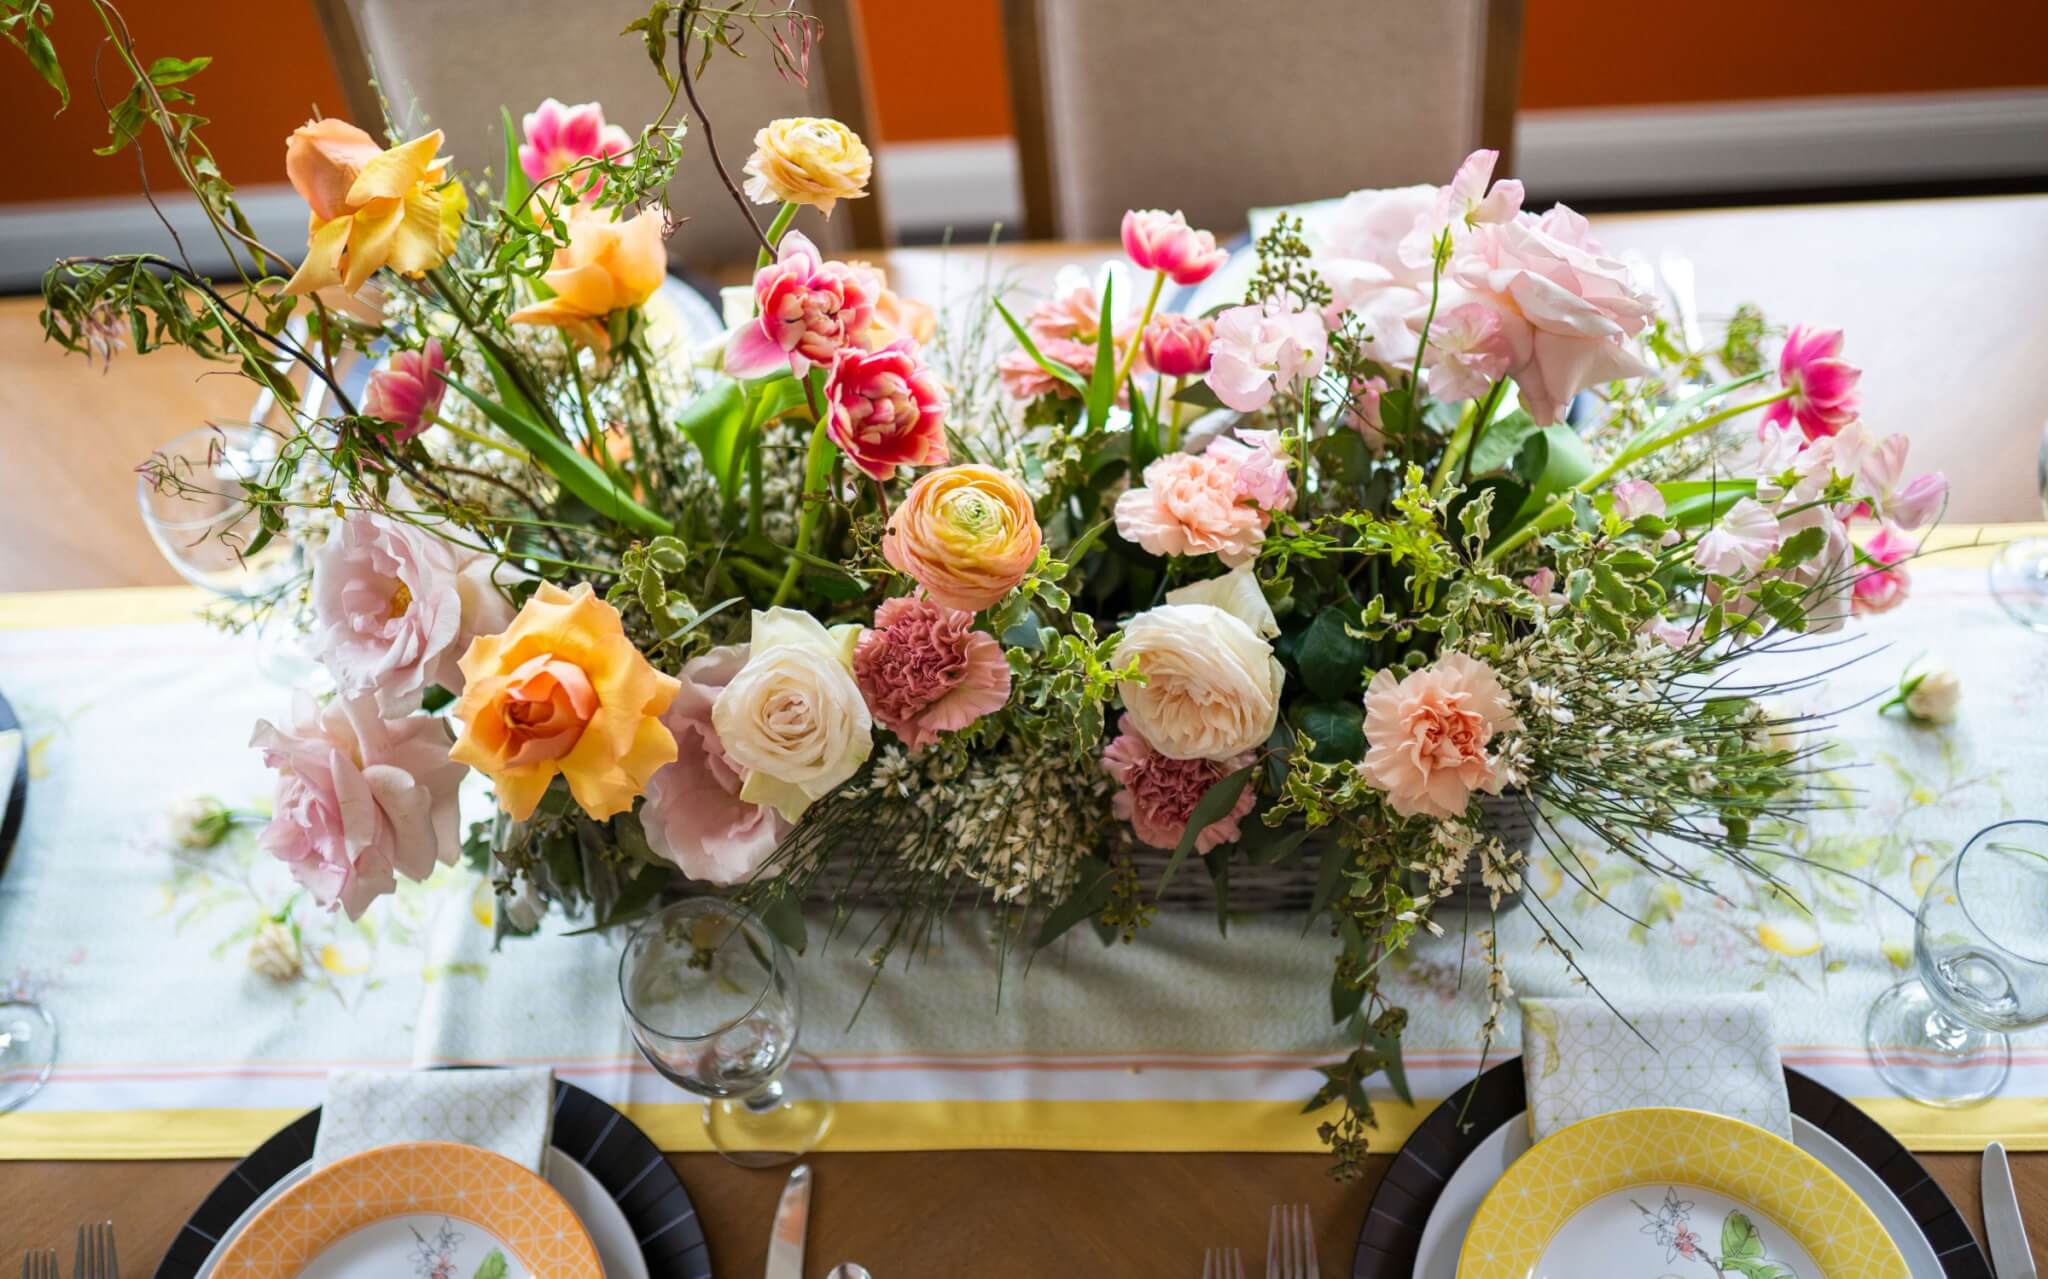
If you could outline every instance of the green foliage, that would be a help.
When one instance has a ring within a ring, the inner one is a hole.
[[[48,0],[0,0],[0,34],[24,54],[34,70],[59,97],[59,112],[69,106],[70,95],[68,84],[47,28],[54,16],[54,11]]]

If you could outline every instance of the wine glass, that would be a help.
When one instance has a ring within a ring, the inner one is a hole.
[[[635,1042],[654,1069],[673,1084],[706,1098],[704,1121],[711,1144],[731,1161],[747,1167],[767,1167],[792,1161],[815,1147],[831,1123],[833,1099],[830,1076],[810,1057],[800,1081],[784,1077],[797,1045],[801,1008],[800,993],[788,953],[756,916],[721,898],[693,898],[666,908],[637,927],[620,958],[620,992]]]
[[[2048,537],[2032,537],[2009,542],[1994,560],[1988,572],[1992,594],[2015,620],[2036,631],[2048,633]],[[2037,484],[2042,494],[2044,511],[2048,513],[2048,428],[2044,428],[2043,439],[2037,458]]]
[[[39,1091],[50,1075],[56,1057],[57,1031],[53,1015],[19,989],[0,985],[0,1115],[18,1108]]]
[[[137,498],[145,526],[164,557],[186,580],[222,596],[244,600],[260,598],[290,580],[297,569],[289,538],[278,537],[251,553],[261,529],[257,508],[249,504],[249,485],[260,480],[277,459],[278,439],[271,431],[252,423],[205,426],[182,434],[158,449],[137,475]]]
[[[2048,1023],[2048,821],[2016,820],[1995,824],[1979,832],[1932,880],[1919,907],[1915,931],[1916,977],[1894,987],[1873,1003],[1867,1023],[1867,1042],[1879,1075],[1902,1096],[1936,1107],[1964,1107],[1986,1100],[2003,1088],[2013,1056],[2008,1032]]]

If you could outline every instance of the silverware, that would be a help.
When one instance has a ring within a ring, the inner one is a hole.
[[[1203,1279],[1245,1279],[1240,1250],[1234,1248],[1206,1248],[1204,1254]]]
[[[1994,1269],[1999,1279],[2039,1279],[2024,1228],[2007,1155],[2001,1143],[1993,1142],[1984,1149],[1981,1173],[1981,1190],[1986,1235]]]
[[[59,1273],[57,1254],[54,1249],[30,1249],[25,1253],[21,1274],[23,1279],[58,1279]]]
[[[846,1262],[834,1267],[827,1275],[827,1279],[872,1279],[870,1273],[865,1267],[853,1262]]]
[[[1272,1210],[1269,1234],[1266,1269],[1267,1279],[1318,1279],[1319,1271],[1310,1212],[1306,1204],[1275,1205]]]
[[[120,1279],[112,1223],[108,1221],[95,1224],[81,1224],[78,1229],[73,1279]]]
[[[767,1256],[765,1279],[802,1279],[812,1178],[808,1164],[799,1164],[790,1174],[780,1199],[774,1220]]]

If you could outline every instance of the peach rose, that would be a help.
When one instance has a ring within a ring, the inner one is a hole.
[[[582,582],[569,592],[544,582],[503,633],[475,638],[459,664],[467,684],[452,713],[465,725],[449,756],[491,777],[502,809],[518,820],[529,819],[556,773],[563,775],[577,803],[596,820],[628,810],[656,770],[677,758],[676,740],[660,719],[678,692],[680,682],[655,670],[624,635],[619,613]]]
[[[1038,555],[1042,539],[1029,494],[1018,481],[1001,471],[980,464],[964,464],[931,471],[917,481],[891,515],[881,544],[886,560],[913,579],[940,605],[972,614],[999,602],[1028,574]]]
[[[285,291],[300,296],[340,283],[350,295],[385,265],[405,275],[418,276],[439,265],[454,250],[467,204],[462,183],[449,177],[447,160],[435,157],[444,136],[437,130],[386,151],[361,129],[338,119],[323,119],[303,125],[286,140],[286,176],[310,209],[308,251]]]
[[[1401,815],[1452,818],[1462,815],[1474,789],[1499,794],[1503,783],[1496,760],[1487,750],[1496,734],[1520,727],[1508,696],[1490,666],[1455,651],[1441,656],[1435,663],[1399,679],[1385,669],[1376,673],[1365,695],[1367,755],[1356,767],[1371,785],[1388,793],[1390,805]]]
[[[774,120],[755,134],[755,150],[744,166],[746,195],[757,203],[785,202],[813,206],[829,217],[837,200],[863,198],[873,168],[870,153],[859,137],[839,121],[824,118],[800,117]]]
[[[557,251],[552,268],[541,277],[555,295],[522,308],[507,317],[512,323],[558,326],[576,340],[601,351],[609,348],[607,321],[611,313],[642,305],[657,291],[666,275],[662,214],[649,208],[630,220],[616,221],[611,211],[585,211],[587,206],[578,205],[568,220],[569,243]]]

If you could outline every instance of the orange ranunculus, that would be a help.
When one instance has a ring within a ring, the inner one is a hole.
[[[653,296],[666,276],[662,214],[651,208],[629,220],[617,221],[611,211],[584,211],[580,204],[568,219],[569,243],[557,251],[552,268],[541,277],[555,295],[522,308],[508,317],[511,322],[558,326],[576,339],[601,351],[609,347],[606,319],[612,312],[639,306]]]
[[[569,592],[544,582],[503,633],[475,638],[459,662],[466,684],[453,712],[465,726],[449,755],[492,778],[500,806],[515,819],[529,819],[556,773],[564,775],[574,799],[594,819],[602,820],[630,808],[654,771],[677,758],[675,739],[660,720],[679,688],[679,681],[655,670],[625,636],[618,611],[581,583]]]
[[[369,134],[340,119],[322,119],[304,125],[287,138],[286,175],[310,209],[308,252],[285,291],[300,296],[340,283],[351,295],[382,266],[415,277],[440,264],[453,251],[467,205],[463,187],[448,176],[447,161],[436,157],[443,135],[437,130],[386,151]]]
[[[995,605],[1030,572],[1042,541],[1030,495],[1018,481],[1000,470],[977,464],[962,464],[928,472],[913,485],[890,517],[882,542],[883,557],[894,567],[912,577],[941,606],[974,613]]]

